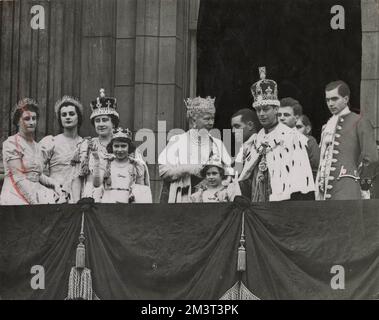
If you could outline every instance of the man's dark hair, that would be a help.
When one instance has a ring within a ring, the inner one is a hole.
[[[236,117],[241,116],[241,121],[243,121],[245,123],[252,121],[254,125],[258,132],[261,128],[261,125],[257,116],[256,112],[250,109],[246,108],[243,109],[241,109],[234,113],[231,118],[235,118]]]
[[[293,110],[295,116],[299,116],[303,114],[303,109],[301,105],[298,100],[294,99],[290,97],[287,97],[280,100],[280,107],[291,107]]]
[[[350,97],[350,89],[348,85],[343,81],[341,80],[337,80],[339,81],[334,81],[329,83],[325,88],[325,91],[330,91],[335,89],[338,88],[338,94],[343,97],[347,97],[346,96]]]

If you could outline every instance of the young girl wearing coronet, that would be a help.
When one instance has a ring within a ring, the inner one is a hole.
[[[95,188],[102,188],[101,203],[152,203],[152,196],[148,180],[146,180],[147,168],[146,164],[142,161],[134,157],[136,149],[132,141],[132,135],[129,129],[124,130],[120,127],[113,133],[113,137],[107,147],[107,151],[112,156],[107,159],[105,170],[100,167],[100,157],[95,149],[92,153],[95,161],[93,173],[93,183]]]
[[[193,193],[190,198],[192,202],[226,202],[233,201],[235,196],[241,194],[238,183],[228,183],[225,179],[225,167],[218,157],[212,157],[205,166],[204,165],[200,173],[204,179],[197,192]]]

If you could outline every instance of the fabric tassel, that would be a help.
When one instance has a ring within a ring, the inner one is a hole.
[[[238,254],[237,267],[237,272],[246,271],[246,252],[245,248],[241,245],[238,249]]]
[[[245,243],[244,224],[244,211],[242,214],[241,228],[240,245],[238,249],[237,266],[237,272],[242,272],[246,271],[246,250],[244,245]]]
[[[76,255],[76,268],[84,268],[85,266],[85,247],[82,243],[77,246]]]
[[[96,300],[99,298],[93,294],[91,270],[87,268],[80,269],[73,267],[70,272],[69,283],[68,293],[67,300]]]
[[[252,293],[241,281],[237,281],[231,288],[226,291],[224,295],[219,299],[221,300],[260,300],[260,298],[259,298]]]
[[[66,300],[97,300],[99,299],[93,291],[92,284],[91,270],[85,267],[85,250],[84,239],[85,241],[84,232],[84,215],[83,213],[82,218],[81,230],[79,238],[79,243],[76,250],[76,263],[75,267],[72,267],[70,272],[68,288],[68,295]]]

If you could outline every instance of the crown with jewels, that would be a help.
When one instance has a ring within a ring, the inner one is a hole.
[[[274,80],[266,79],[266,67],[259,67],[260,80],[254,83],[251,87],[251,92],[254,98],[253,107],[255,108],[259,106],[270,105],[280,106],[280,102],[278,99],[278,93],[277,84]]]
[[[199,97],[192,98],[188,98],[184,100],[185,105],[187,110],[187,117],[191,117],[196,114],[201,113],[214,113],[216,112],[215,105],[215,98],[211,98],[210,96],[205,97],[207,98],[203,98]]]
[[[126,138],[130,140],[132,140],[132,133],[128,128],[124,129],[120,127],[118,127],[118,128],[114,130],[113,135],[113,139],[120,138]]]
[[[92,111],[90,118],[91,119],[92,119],[97,116],[104,115],[113,115],[119,118],[119,115],[117,111],[117,102],[116,98],[110,97],[106,97],[105,95],[105,91],[102,87],[100,90],[100,96],[95,100],[90,103],[90,104]]]
[[[201,172],[200,172],[202,176],[205,176],[207,171],[209,167],[213,167],[214,166],[225,170],[225,166],[224,164],[218,155],[214,155],[209,158],[209,160],[203,166]]]
[[[58,118],[58,113],[61,106],[64,105],[71,105],[76,106],[79,110],[80,113],[83,114],[83,107],[79,100],[71,96],[66,95],[64,96],[56,102],[54,109],[57,116]]]

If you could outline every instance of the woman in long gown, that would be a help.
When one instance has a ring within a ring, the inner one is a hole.
[[[17,128],[17,133],[9,137],[3,144],[3,158],[5,175],[4,182],[0,198],[1,205],[27,205],[56,203],[61,194],[61,188],[59,183],[43,174],[43,156],[39,145],[35,142],[34,137],[39,115],[39,111],[37,103],[33,100],[28,98],[23,98],[16,106],[13,112],[12,122]]]
[[[101,203],[152,203],[152,197],[149,182],[145,180],[147,168],[144,162],[134,157],[135,151],[135,147],[132,141],[132,135],[130,130],[119,128],[114,133],[112,139],[106,150],[113,156],[108,158],[105,170],[101,169],[99,163],[100,160],[95,150],[93,154],[95,160],[94,173],[94,183],[95,187],[102,187],[103,191],[101,197]]]
[[[111,97],[105,97],[105,89],[100,89],[100,96],[90,103],[92,111],[90,118],[91,124],[93,125],[98,136],[96,137],[84,139],[80,146],[80,153],[84,152],[85,156],[81,164],[81,175],[84,179],[84,187],[82,193],[82,198],[92,197],[96,202],[100,202],[102,193],[102,189],[99,187],[95,187],[93,181],[93,172],[95,164],[95,160],[92,153],[95,151],[99,158],[98,164],[103,171],[106,168],[107,160],[110,156],[107,151],[107,146],[111,141],[114,128],[118,127],[119,119],[119,115],[117,111],[117,102],[115,98]]]
[[[55,104],[55,112],[60,128],[64,131],[60,134],[55,136],[49,135],[42,139],[39,143],[43,154],[44,160],[49,177],[57,181],[62,185],[66,195],[59,202],[64,202],[75,203],[80,200],[82,182],[80,176],[80,157],[84,157],[85,153],[83,149],[81,153],[79,147],[83,140],[79,135],[78,132],[82,122],[83,110],[82,104],[75,98],[69,96],[65,96]]]
[[[197,97],[193,99],[187,99],[186,104],[188,121],[191,129],[182,134],[172,136],[166,147],[161,153],[158,158],[159,166],[159,173],[163,181],[163,187],[160,201],[163,203],[179,203],[191,201],[191,194],[196,191],[203,179],[200,173],[202,168],[212,157],[217,156],[225,167],[225,175],[229,176],[233,176],[233,170],[231,167],[231,159],[225,146],[222,141],[212,136],[209,132],[213,127],[215,112],[214,99],[209,97],[205,98]],[[230,181],[231,177],[226,179]]]

